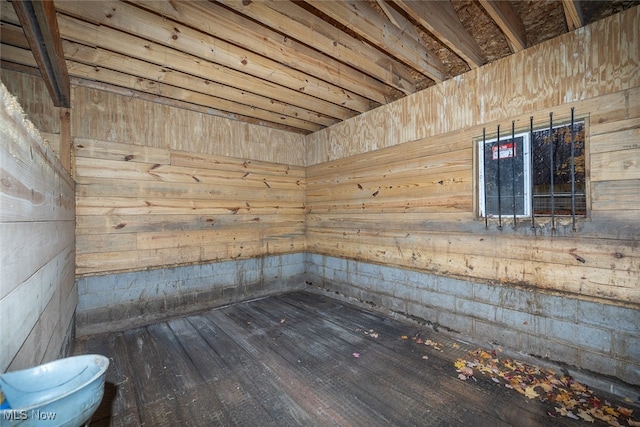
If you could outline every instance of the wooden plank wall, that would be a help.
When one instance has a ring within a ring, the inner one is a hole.
[[[68,344],[73,328],[72,322],[77,300],[77,290],[74,279],[75,240],[74,235],[75,208],[74,183],[53,153],[42,141],[40,134],[24,116],[24,112],[2,84],[0,86],[0,140],[0,171],[2,184],[0,188],[0,232],[2,239],[0,293],[0,318],[2,322],[0,353],[0,372],[27,367],[57,358]],[[34,93],[46,92],[41,81],[34,89]]]
[[[20,104],[28,116],[30,121],[35,125],[44,139],[44,144],[48,146],[59,158],[60,134],[61,125],[59,108],[55,107],[46,88],[41,77],[29,74],[14,71],[6,69],[0,69],[0,77],[10,93],[17,97]]]
[[[582,298],[605,299],[621,304],[640,304],[640,144],[640,42],[639,38],[640,6],[509,57],[307,137],[307,247],[309,252],[422,270],[454,277],[502,282],[576,294]],[[579,116],[587,116],[590,212],[588,220],[580,220],[575,233],[565,219],[553,233],[548,222],[539,222],[534,232],[530,223],[498,230],[495,221],[485,230],[484,220],[476,218],[473,139],[482,135],[483,125],[494,132],[498,124],[509,130],[514,119],[518,128],[526,128],[532,115],[538,124],[547,121],[551,110],[558,121],[569,116],[572,105]]]
[[[303,136],[267,129],[86,88],[74,87],[72,129],[74,136],[77,190],[77,275],[97,274],[297,252],[305,250],[304,211],[305,180]]]

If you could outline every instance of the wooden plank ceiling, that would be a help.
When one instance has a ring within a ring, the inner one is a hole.
[[[247,122],[307,134],[352,117],[614,13],[638,3],[634,1],[523,0],[515,1],[474,0],[430,1],[398,0],[343,1],[222,0],[212,1],[141,0],[121,1],[54,1],[58,27],[34,35],[27,27],[23,3],[40,2],[0,0],[1,34],[0,59],[3,68],[40,73],[34,39],[45,45],[51,39],[49,50],[55,52],[56,36],[62,43],[63,55],[49,57],[58,75],[68,72],[69,82],[57,82],[63,90],[69,84],[91,87]]]

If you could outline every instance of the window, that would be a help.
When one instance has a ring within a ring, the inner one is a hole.
[[[533,129],[533,125],[528,131],[516,133],[513,129],[507,135],[501,134],[499,127],[497,134],[489,139],[485,136],[478,142],[479,188],[479,216],[484,217],[509,217],[558,216],[569,215],[574,216],[586,216],[585,177],[585,121],[573,121],[557,125],[550,124],[547,128]]]

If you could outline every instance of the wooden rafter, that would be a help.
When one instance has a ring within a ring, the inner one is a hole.
[[[422,42],[410,36],[412,24],[406,20],[402,22],[396,21],[404,30],[404,31],[394,25],[364,1],[315,1],[310,3],[316,9],[357,33],[358,35],[389,54],[406,63],[426,76],[437,82],[443,81],[446,77],[445,67],[438,57],[426,48]]]
[[[13,5],[41,74],[55,106],[70,108],[70,83],[65,61],[57,22],[55,6],[52,0],[33,1],[29,0],[13,0]]]
[[[575,0],[562,0],[563,7],[567,24],[569,31],[572,31],[583,26],[584,25],[581,7],[579,1]]]
[[[217,0],[217,2],[233,9],[237,12],[259,21],[277,31],[287,34],[291,37],[317,50],[333,57],[360,71],[368,74],[386,84],[406,94],[410,94],[416,91],[415,83],[409,73],[401,73],[402,66],[398,63],[383,56],[381,52],[373,47],[355,40],[328,23],[295,4],[281,1],[273,2],[244,2],[240,0]]]
[[[116,29],[123,34],[134,32],[145,39],[197,57],[199,61],[207,61],[211,67],[223,72],[217,72],[219,83],[223,79],[231,86],[278,99],[286,93],[291,102],[299,106],[321,114],[342,119],[354,116],[356,111],[342,106],[350,101],[343,91],[314,77],[290,70],[275,61],[241,49],[236,46],[193,29],[140,9],[130,4],[105,0],[98,2],[61,2],[57,5],[60,11],[74,16],[82,15],[100,24],[104,24]],[[87,34],[81,37],[90,40],[95,40],[95,34]]]
[[[461,23],[451,3],[447,1],[429,1],[429,2],[410,0],[393,0],[396,4],[417,22],[435,36],[443,43],[463,59],[472,68],[476,68],[484,64],[484,56],[478,44],[472,36]]]
[[[218,4],[207,2],[171,2],[167,0],[140,1],[136,0],[132,3],[158,11],[162,11],[162,15],[184,22],[189,22],[195,27],[217,38],[233,40],[235,44],[242,48],[272,59],[295,69],[351,91],[349,95],[355,105],[356,100],[367,110],[386,102],[385,93],[387,86],[361,72],[346,67],[334,59],[290,38],[283,38],[280,34],[234,12]],[[374,99],[377,103],[370,103],[367,99]]]
[[[504,33],[514,53],[523,50],[527,47],[526,42],[526,31],[522,21],[515,12],[511,3],[507,1],[493,0],[479,0],[479,2]]]

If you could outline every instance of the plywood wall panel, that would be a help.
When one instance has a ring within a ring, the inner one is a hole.
[[[76,120],[72,120],[72,133],[74,137],[180,151],[276,162],[293,165],[304,166],[304,136],[200,113],[84,87],[74,87],[72,93],[74,109],[82,113]]]
[[[431,272],[441,275],[535,287],[552,292],[568,292],[579,298],[603,299],[625,305],[640,305],[640,260],[636,245],[640,235],[640,191],[638,131],[640,96],[636,67],[640,52],[626,49],[637,45],[637,24],[639,7],[480,68],[379,109],[375,115],[363,115],[308,136],[307,201],[307,247],[310,252]],[[519,219],[515,228],[511,217],[504,216],[501,229],[497,217],[487,222],[477,217],[475,143],[484,130],[490,138],[500,125],[502,133],[510,132],[512,121],[518,131],[528,129],[531,116],[535,127],[547,127],[552,112],[555,123],[568,120],[573,106],[576,116],[587,120],[588,219],[577,218],[575,232],[570,217],[556,218],[554,229],[549,218]],[[392,129],[400,123],[412,126],[411,130]],[[383,132],[363,131],[375,127],[392,128]],[[387,140],[371,141],[373,134]]]
[[[365,114],[307,136],[307,164],[311,165],[369,151],[371,146],[382,148],[497,121],[509,122],[514,115],[529,114],[567,104],[629,90],[636,90],[640,79],[637,28],[640,12],[637,6],[622,13],[533,47],[490,64],[476,69],[376,110],[376,120]],[[364,136],[357,131],[381,126],[385,130],[383,140],[360,144]],[[409,129],[401,130],[395,129],[395,123],[405,124]],[[597,114],[600,110],[590,110]]]

